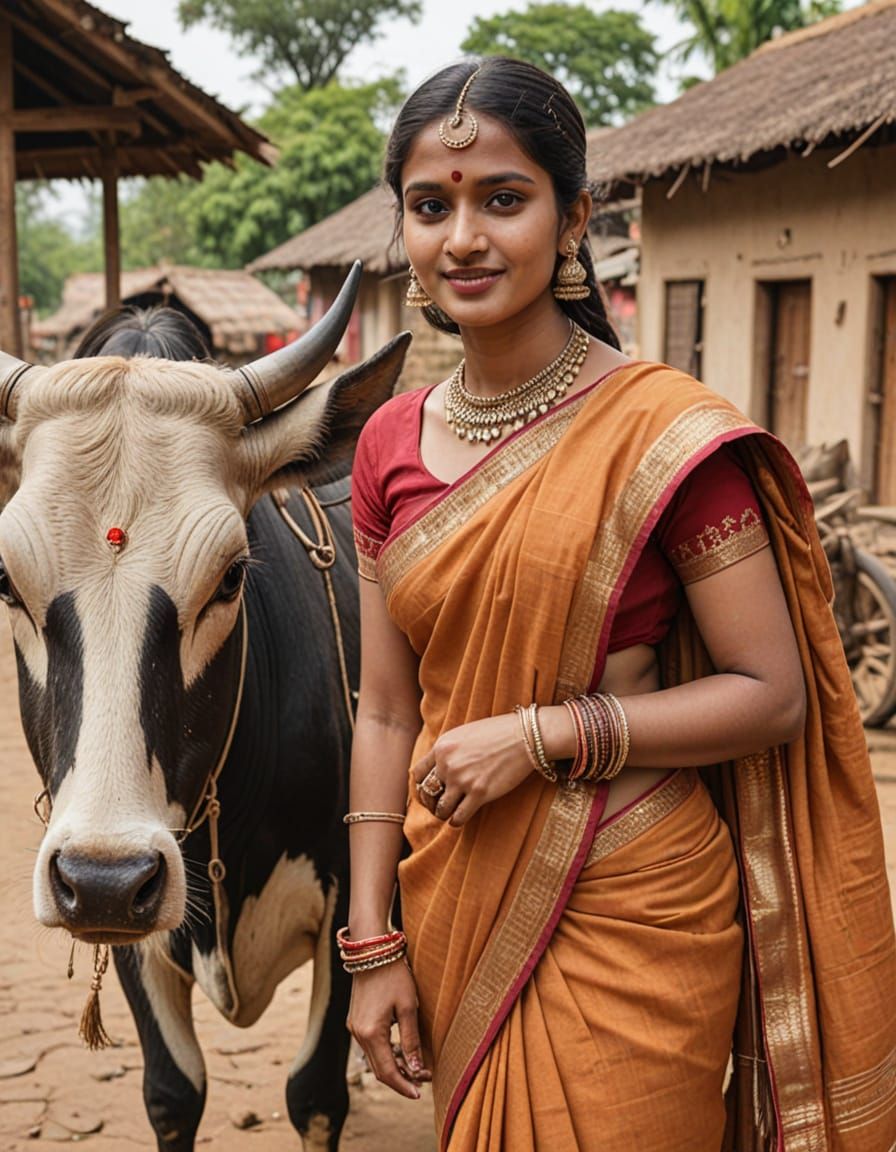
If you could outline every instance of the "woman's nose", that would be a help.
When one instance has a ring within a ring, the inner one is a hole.
[[[477,219],[474,213],[462,211],[456,211],[452,220],[452,225],[445,242],[445,253],[459,260],[467,259],[471,254],[484,252],[488,246],[488,242],[478,225]]]

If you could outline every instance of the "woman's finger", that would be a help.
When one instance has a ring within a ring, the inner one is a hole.
[[[400,1008],[397,1012],[397,1018],[401,1050],[409,1072],[414,1080],[431,1080],[431,1072],[425,1067],[419,1029],[417,1012],[415,1007]]]
[[[438,798],[433,808],[433,812],[436,817],[442,820],[449,820],[464,797],[463,792],[456,788],[452,787],[448,787]]]
[[[377,1080],[389,1087],[401,1095],[411,1099],[420,1099],[420,1092],[414,1083],[403,1075],[393,1052],[388,1033],[369,1038],[363,1045],[365,1053]]]
[[[447,822],[454,827],[461,827],[470,819],[482,804],[469,794],[462,797],[452,812]]]
[[[429,773],[435,766],[435,756],[434,751],[430,750],[412,767],[412,774],[417,784],[421,783]]]

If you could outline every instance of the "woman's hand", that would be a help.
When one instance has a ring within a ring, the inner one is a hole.
[[[405,1097],[419,1100],[420,1092],[416,1084],[431,1080],[431,1072],[425,1068],[419,1032],[416,989],[412,974],[405,963],[401,961],[353,976],[352,994],[347,1026],[364,1052],[371,1069],[378,1080]],[[399,1025],[400,1051],[393,1050],[390,1037],[393,1021]]]
[[[531,774],[533,767],[526,750],[518,717],[513,713],[472,722],[450,730],[440,736],[431,750],[414,765],[413,774],[421,801],[438,817],[460,827],[481,807],[512,790]]]

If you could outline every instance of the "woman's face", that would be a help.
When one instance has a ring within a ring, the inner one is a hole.
[[[550,289],[557,255],[572,230],[560,219],[551,176],[522,151],[510,132],[496,119],[476,113],[480,125],[476,140],[466,149],[451,151],[439,140],[437,120],[423,129],[414,142],[402,170],[404,242],[411,265],[431,299],[462,328],[491,326],[524,312],[538,302],[554,307]]]

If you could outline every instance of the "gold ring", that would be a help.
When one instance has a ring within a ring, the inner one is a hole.
[[[439,797],[445,789],[445,785],[438,775],[434,767],[417,787],[419,791],[432,798]]]

